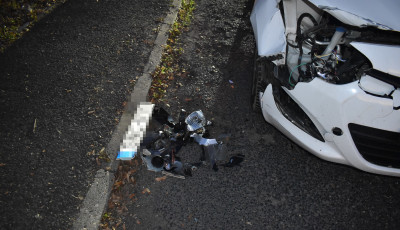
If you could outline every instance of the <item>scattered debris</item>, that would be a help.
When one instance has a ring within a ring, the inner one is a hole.
[[[162,171],[163,176],[164,175],[173,177],[181,179],[185,179],[185,177],[181,175],[177,175],[166,171]]]
[[[152,162],[151,164],[152,158],[151,156],[142,156],[143,163],[144,162],[146,165],[148,170],[151,171],[158,172],[162,171],[162,167],[157,167],[153,166]]]
[[[149,171],[162,172],[165,176],[154,179],[159,182],[165,180],[169,176],[183,179],[187,176],[192,176],[192,171],[203,165],[210,165],[214,171],[218,171],[218,166],[217,162],[226,160],[226,143],[228,142],[230,135],[221,135],[216,139],[209,138],[209,133],[206,128],[212,125],[212,122],[207,120],[201,110],[194,111],[188,115],[184,109],[180,110],[178,119],[176,121],[164,108],[148,103],[140,103],[134,117],[124,137],[117,159],[122,160],[130,160],[140,151],[140,156]],[[193,163],[183,163],[178,155],[179,150],[188,143],[193,141],[198,143],[202,149],[199,162]],[[239,154],[233,157],[226,163],[221,165],[225,167],[232,167],[241,163],[245,155]],[[161,125],[151,132],[146,132],[151,118]],[[104,147],[100,152],[99,156],[106,155]],[[114,189],[118,189],[120,185],[114,183]],[[141,193],[150,193],[150,190],[146,189]],[[126,179],[129,183],[129,172]]]
[[[244,155],[242,154],[238,154],[236,155],[231,157],[227,163],[222,166],[226,167],[241,166],[240,164],[244,159]]]
[[[150,188],[145,188],[142,192],[142,194],[146,194],[144,193],[150,194],[151,193],[149,189]]]
[[[37,120],[35,117],[33,128],[33,133],[35,133],[37,126]]]
[[[201,110],[191,113],[185,120],[186,125],[187,123],[187,130],[190,131],[195,131],[200,129],[204,127],[207,123],[207,122],[202,111]]]
[[[166,180],[167,176],[161,176],[163,177],[158,177],[154,179],[158,182]]]
[[[188,115],[186,111],[182,109],[179,113],[179,118],[176,120],[165,110],[161,107],[156,106],[153,111],[152,118],[160,124],[159,128],[147,134],[143,139],[141,157],[148,170],[158,172],[162,171],[164,175],[172,176],[183,179],[187,176],[192,176],[192,171],[203,165],[210,165],[214,171],[218,171],[218,166],[217,161],[226,161],[226,143],[228,142],[230,135],[221,135],[216,139],[208,138],[209,132],[205,129],[213,123],[207,120],[201,110],[194,111]],[[179,150],[188,143],[193,141],[197,143],[201,146],[202,150],[198,163],[183,163],[178,155]],[[232,159],[221,166],[231,167],[235,165],[239,165],[244,156],[242,154],[240,159]]]

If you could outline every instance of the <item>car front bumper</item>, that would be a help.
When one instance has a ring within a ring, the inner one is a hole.
[[[260,95],[261,107],[264,118],[296,143],[308,151],[322,159],[338,163],[350,165],[364,171],[385,175],[400,176],[400,168],[393,167],[389,164],[382,164],[372,161],[359,151],[360,145],[355,143],[354,138],[355,133],[350,131],[354,125],[369,128],[372,130],[377,130],[384,134],[388,133],[393,135],[389,139],[382,142],[371,143],[372,145],[377,144],[383,146],[376,146],[378,150],[374,150],[375,154],[379,154],[379,148],[385,149],[385,142],[390,146],[392,155],[394,149],[395,156],[390,156],[400,160],[400,150],[397,143],[400,143],[397,139],[400,137],[400,110],[393,109],[393,100],[389,98],[378,97],[365,93],[359,86],[357,81],[348,84],[340,85],[331,84],[318,78],[316,78],[307,83],[299,82],[293,90],[283,89],[300,107],[304,111],[314,124],[323,137],[324,141],[321,141],[313,137],[301,129],[284,116],[276,103],[273,93],[273,84],[268,85],[264,93]],[[341,133],[334,132],[335,128],[339,128]]]

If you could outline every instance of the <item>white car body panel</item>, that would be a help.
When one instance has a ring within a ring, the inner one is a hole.
[[[293,89],[282,88],[300,107],[309,117],[323,137],[325,142],[319,141],[298,127],[284,116],[275,101],[272,88],[277,86],[268,85],[264,92],[260,94],[260,105],[264,118],[292,140],[308,151],[322,159],[355,167],[368,172],[400,177],[400,168],[387,167],[378,165],[365,160],[358,150],[351,135],[348,125],[352,123],[391,132],[400,133],[400,89],[364,73],[358,80],[345,84],[333,84],[316,77],[308,82],[297,82]],[[352,26],[363,27],[370,26],[385,30],[400,31],[400,3],[396,0],[389,0],[381,2],[369,0],[355,0],[351,1],[343,0],[309,0],[306,5],[303,1],[289,0],[283,0],[284,12],[290,12],[290,15],[284,15],[285,23],[283,23],[282,16],[278,5],[281,0],[257,0],[251,15],[251,21],[256,39],[259,56],[273,56],[281,53],[284,58],[273,61],[276,65],[294,66],[298,64],[288,64],[297,62],[297,57],[290,52],[286,53],[286,45],[296,40],[296,32],[295,23],[300,14],[308,11],[318,22],[319,18],[315,16],[319,9],[327,12],[344,23]],[[360,42],[353,41],[349,44],[359,51],[371,62],[373,69],[389,74],[396,77],[400,77],[400,46]],[[334,127],[338,127],[343,131],[343,135],[336,135],[332,132]],[[295,75],[297,71],[297,66],[296,69],[291,68],[293,73],[292,79],[298,80]],[[310,2],[320,9],[309,6]]]
[[[393,102],[393,107],[395,108],[399,108],[400,106],[400,89],[395,90],[392,94]]]
[[[376,95],[382,96],[389,95],[395,90],[394,86],[382,81],[368,75],[365,75],[361,77],[359,84],[360,88],[364,90],[366,92],[371,94]]]
[[[400,46],[380,44],[376,44],[359,42],[352,42],[350,44],[366,56],[371,62],[374,68],[383,72],[400,77],[400,62],[399,64],[400,56]]]
[[[322,159],[338,163],[347,164],[368,172],[377,173],[385,175],[400,176],[400,169],[379,166],[368,162],[361,156],[353,142],[347,124],[350,123],[355,123],[396,132],[400,132],[400,110],[393,110],[393,100],[373,96],[366,93],[358,86],[358,82],[355,82],[340,86],[328,83],[320,79],[316,78],[308,83],[298,83],[295,89],[291,90],[284,89],[302,108],[313,121],[319,130],[323,132],[326,141],[322,142],[310,136],[293,124],[283,116],[277,107],[272,94],[272,85],[268,85],[265,91],[261,96],[261,105],[264,118],[291,139],[305,149]],[[331,133],[332,127],[340,127],[343,131],[343,135],[337,136]]]
[[[250,19],[253,25],[253,28],[258,49],[258,54],[261,56],[268,56],[277,54],[285,52],[286,43],[285,34],[285,30],[282,17],[276,0],[271,0],[269,1],[256,1],[254,6],[257,10],[252,12]]]
[[[310,0],[313,4],[326,11],[343,22],[347,24],[360,27],[371,26],[375,26],[379,28],[379,29],[400,31],[400,23],[399,25],[400,17],[400,2],[397,0],[385,0],[381,1],[369,0],[350,0],[352,1],[344,0]]]

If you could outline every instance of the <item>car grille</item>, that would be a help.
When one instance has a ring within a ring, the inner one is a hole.
[[[358,150],[363,157],[363,158],[372,163],[375,164],[388,167],[400,168],[400,133],[388,131],[383,130],[360,125],[351,123],[348,126],[354,142]]]

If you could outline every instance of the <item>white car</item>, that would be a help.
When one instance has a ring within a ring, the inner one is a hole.
[[[349,165],[368,172],[400,177],[400,2],[396,0],[375,1],[367,0],[256,0],[250,19],[255,36],[257,47],[253,85],[253,107],[261,110],[265,119],[296,143],[313,154],[328,161]]]

